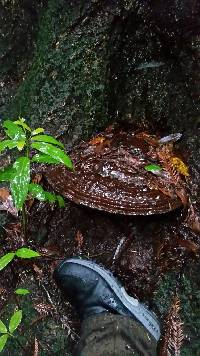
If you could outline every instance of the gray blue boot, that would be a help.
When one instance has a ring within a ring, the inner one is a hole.
[[[107,312],[128,316],[139,321],[150,333],[157,341],[160,337],[160,328],[159,323],[155,315],[151,312],[141,303],[136,299],[129,296],[116,278],[111,273],[92,261],[90,260],[82,259],[78,257],[73,257],[75,258],[66,259],[61,262],[55,270],[54,275],[56,281],[59,287],[67,296],[72,304],[76,309],[82,319],[88,318],[89,316]]]

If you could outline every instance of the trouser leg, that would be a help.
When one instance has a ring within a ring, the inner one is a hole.
[[[156,355],[156,348],[157,344],[156,341],[140,323],[128,317],[106,313],[104,314],[100,314],[87,318],[82,324],[80,341],[74,355],[79,356],[115,356],[138,355],[145,356]]]

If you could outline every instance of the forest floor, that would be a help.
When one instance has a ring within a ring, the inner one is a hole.
[[[190,242],[184,244],[176,241],[176,222],[180,214],[180,210],[160,216],[144,217],[128,217],[110,214],[83,207],[70,203],[63,209],[59,209],[46,203],[34,202],[30,211],[28,233],[28,243],[31,248],[40,252],[41,257],[27,261],[17,260],[1,272],[2,276],[0,283],[0,318],[5,321],[10,317],[17,305],[23,310],[23,319],[21,325],[16,333],[17,339],[10,339],[1,355],[71,355],[72,350],[79,337],[80,322],[74,310],[57,288],[52,276],[55,267],[63,258],[77,255],[92,259],[110,269],[122,282],[130,294],[139,298],[155,311],[163,324],[170,307],[173,296],[177,293],[180,298],[181,310],[181,318],[183,322],[184,341],[181,351],[181,355],[199,355],[200,345],[200,294],[199,259],[196,253],[192,253]],[[0,216],[2,236],[1,244],[5,252],[21,247],[24,243],[20,233],[19,221],[2,212]],[[25,296],[17,296],[12,292],[17,288],[27,288],[31,293]]]

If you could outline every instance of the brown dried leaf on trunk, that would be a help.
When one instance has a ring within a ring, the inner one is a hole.
[[[180,301],[179,296],[175,295],[172,300],[170,308],[165,322],[164,331],[164,335],[161,340],[161,344],[159,352],[159,356],[180,356],[181,347],[184,339],[183,328],[183,323],[180,318],[179,311],[180,313]]]

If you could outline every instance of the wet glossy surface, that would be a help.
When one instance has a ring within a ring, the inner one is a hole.
[[[149,164],[159,164],[163,168],[163,162],[160,162],[157,152],[158,138],[148,139],[146,135],[130,132],[116,131],[108,128],[105,132],[99,135],[87,143],[83,142],[77,147],[71,155],[74,165],[74,172],[69,171],[68,169],[62,166],[53,166],[47,169],[45,175],[52,188],[60,194],[76,203],[108,212],[129,215],[148,215],[164,213],[174,210],[182,205],[181,200],[177,197],[176,190],[176,186],[170,172],[165,169],[162,170],[163,174],[159,177],[151,172],[146,171],[144,167]]]

